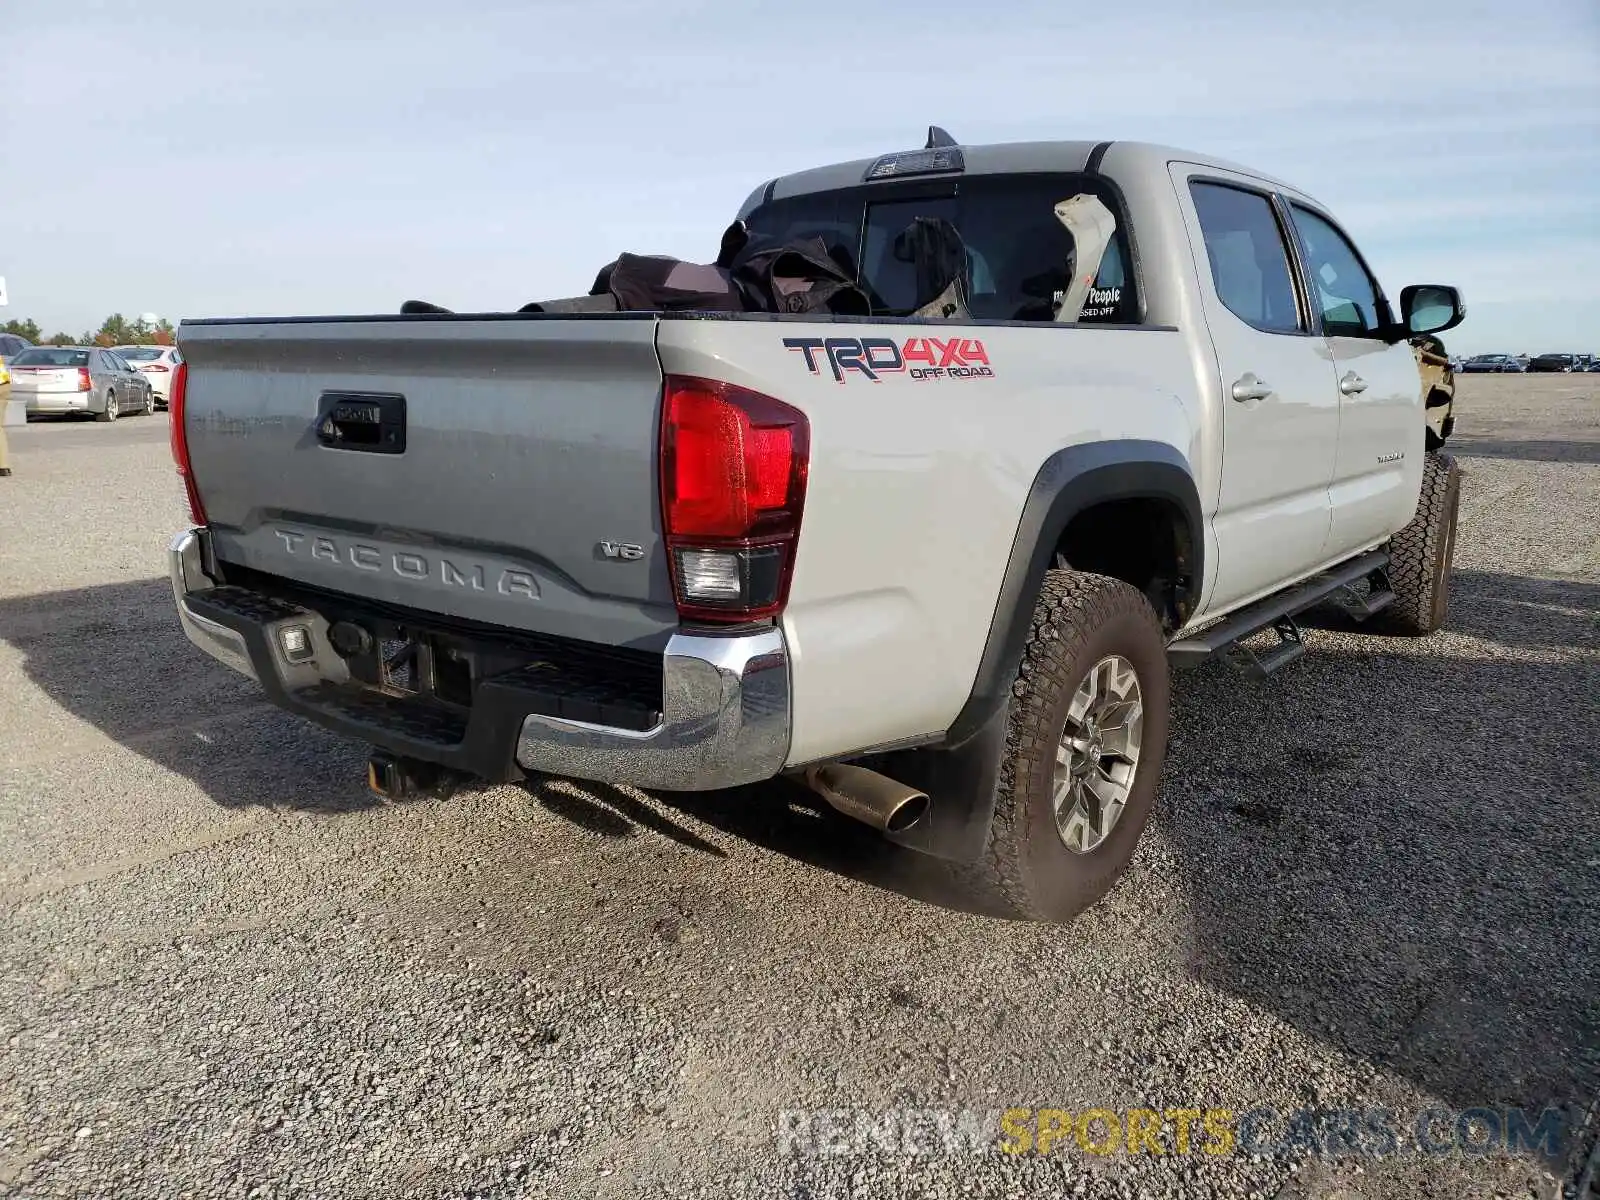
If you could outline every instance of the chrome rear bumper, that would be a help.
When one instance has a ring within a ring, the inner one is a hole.
[[[680,633],[672,635],[663,653],[661,719],[652,729],[638,730],[574,720],[538,711],[534,696],[496,679],[479,688],[456,736],[418,735],[418,721],[396,704],[386,720],[382,693],[366,693],[360,706],[327,702],[328,685],[349,686],[349,674],[326,638],[328,620],[321,614],[262,596],[255,605],[239,589],[222,587],[207,572],[206,531],[192,528],[174,537],[168,554],[174,598],[184,632],[195,645],[224,664],[258,681],[276,704],[334,730],[402,754],[492,778],[509,777],[509,763],[523,770],[666,790],[698,791],[737,786],[772,778],[784,768],[790,742],[791,712],[789,657],[782,629],[773,627],[740,634]],[[279,631],[291,623],[304,626],[316,651],[311,661],[289,662],[282,649]]]

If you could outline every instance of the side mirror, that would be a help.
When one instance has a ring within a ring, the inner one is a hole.
[[[1400,298],[1401,318],[1408,336],[1439,333],[1459,325],[1467,314],[1458,289],[1448,285],[1425,284],[1408,286],[1402,289]]]

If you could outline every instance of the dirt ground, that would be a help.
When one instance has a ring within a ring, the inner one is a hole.
[[[0,486],[0,1196],[854,1196],[1551,1197],[1592,1143],[1600,1053],[1600,375],[1463,377],[1452,448],[1466,471],[1451,616],[1443,633],[1415,642],[1312,627],[1306,657],[1279,677],[1251,682],[1220,663],[1177,678],[1174,734],[1157,815],[1129,875],[1104,902],[1067,928],[1001,922],[966,911],[934,872],[782,783],[689,799],[554,781],[402,805],[379,804],[363,787],[364,750],[279,712],[180,635],[165,574],[165,543],[185,521],[162,416],[11,431],[15,475]],[[1404,1135],[1425,1110],[1555,1111],[1576,1130],[1552,1155],[1461,1151],[1452,1118],[1435,1126],[1451,1149],[1347,1156],[1263,1144],[1260,1153],[1088,1154],[1071,1138],[1049,1155],[808,1143],[825,1110],[1120,1108],[1385,1109]]]

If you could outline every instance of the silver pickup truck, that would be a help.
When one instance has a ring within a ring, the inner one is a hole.
[[[845,318],[660,312],[388,315],[184,321],[172,404],[174,451],[194,515],[170,550],[178,614],[195,645],[255,679],[280,706],[374,747],[369,780],[388,794],[458,773],[501,782],[543,772],[671,790],[729,788],[786,774],[903,845],[951,860],[1019,916],[1062,920],[1101,896],[1127,864],[1150,812],[1167,743],[1169,671],[1221,653],[1262,674],[1303,652],[1295,613],[1329,600],[1391,633],[1428,634],[1444,620],[1460,476],[1446,456],[1426,452],[1424,402],[1409,338],[1454,327],[1464,314],[1455,288],[1408,286],[1394,307],[1333,215],[1304,192],[1247,168],[1175,149],[1119,141],[935,147],[809,170],[758,186],[739,213],[751,229],[780,238],[820,237],[857,271],[874,316]],[[915,216],[953,222],[971,259],[969,317],[915,317],[912,271],[892,246]],[[1095,200],[1113,224],[1091,254],[1060,217],[1064,201]]]

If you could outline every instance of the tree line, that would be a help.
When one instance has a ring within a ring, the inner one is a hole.
[[[37,345],[98,345],[102,346],[129,345],[173,345],[175,331],[172,324],[164,318],[152,323],[141,318],[130,321],[119,313],[114,313],[104,321],[97,332],[86,332],[76,337],[64,332],[57,332],[48,337],[44,337],[42,328],[32,319],[13,319],[0,326],[0,331],[20,336]]]

